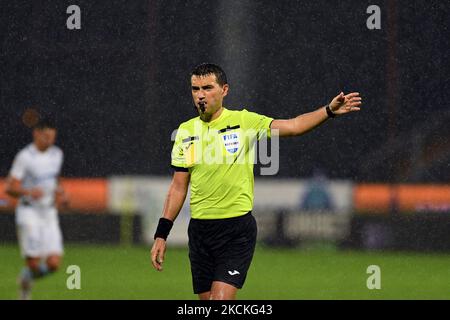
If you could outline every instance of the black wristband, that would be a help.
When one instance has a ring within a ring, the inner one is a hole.
[[[332,112],[332,111],[329,106],[328,104],[325,109],[326,109],[327,115],[331,118],[335,118],[336,116],[336,114]]]
[[[154,236],[154,239],[158,238],[162,238],[165,240],[166,240],[168,236],[173,225],[173,221],[170,220],[165,218],[160,218],[159,221],[157,229]]]

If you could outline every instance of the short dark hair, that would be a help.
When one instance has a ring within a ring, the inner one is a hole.
[[[38,121],[38,123],[32,128],[35,129],[39,130],[48,129],[53,129],[57,130],[56,125],[51,119],[47,118],[43,118]]]
[[[206,76],[212,74],[216,75],[217,82],[220,86],[224,86],[223,85],[228,83],[227,78],[225,73],[221,67],[215,64],[209,63],[203,63],[199,65],[198,65],[193,69],[191,73],[191,77],[194,76]]]

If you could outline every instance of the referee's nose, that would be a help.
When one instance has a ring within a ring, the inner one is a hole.
[[[197,98],[198,96],[199,101],[203,101],[206,97],[204,90],[200,89],[202,90],[199,90],[198,94]]]
[[[206,98],[204,97],[199,97],[198,100],[197,104],[204,103],[202,104],[206,104]]]

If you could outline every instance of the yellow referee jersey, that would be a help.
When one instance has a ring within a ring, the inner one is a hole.
[[[254,185],[253,167],[255,162],[255,142],[263,137],[270,137],[270,125],[273,119],[247,110],[235,111],[224,108],[218,118],[207,123],[197,117],[181,124],[178,129],[174,145],[172,150],[171,161],[172,166],[190,171],[190,189],[191,193],[190,204],[192,218],[203,219],[218,219],[235,217],[243,215],[252,209],[253,205]]]

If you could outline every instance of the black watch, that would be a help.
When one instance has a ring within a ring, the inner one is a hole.
[[[325,109],[326,109],[327,115],[331,118],[335,118],[336,116],[336,114],[332,112],[331,108],[330,108],[328,104]]]

